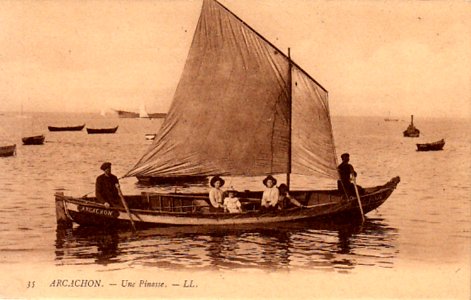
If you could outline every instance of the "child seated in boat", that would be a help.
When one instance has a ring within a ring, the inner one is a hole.
[[[229,190],[227,191],[228,195],[225,199],[224,197],[224,209],[226,212],[233,213],[241,213],[242,211],[241,204],[238,198],[236,197],[237,191],[233,190]]]

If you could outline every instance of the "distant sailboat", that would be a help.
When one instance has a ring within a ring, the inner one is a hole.
[[[0,145],[0,157],[5,157],[12,156],[16,155],[16,144],[12,144],[10,145]]]
[[[420,133],[420,130],[415,127],[413,121],[413,115],[411,115],[411,122],[408,127],[403,133],[403,136],[406,137],[419,137]]]
[[[119,118],[165,118],[167,114],[165,113],[147,113],[147,112],[144,106],[141,106],[139,112],[126,111],[122,110],[113,109],[118,115]]]
[[[389,117],[384,118],[384,121],[389,122],[394,121],[392,122],[396,122],[400,120],[396,118],[391,118],[390,113],[389,111],[388,116]]]
[[[37,132],[33,133],[34,131],[34,125],[33,127],[34,118],[31,118],[31,127],[29,131],[28,130],[28,135],[22,137],[22,141],[23,145],[40,145],[44,144],[45,138],[44,134],[38,134]],[[27,117],[23,115],[23,105],[21,105],[21,117],[23,118],[27,118]],[[24,122],[21,123],[24,124]]]
[[[149,118],[149,115],[146,110],[144,105],[141,105],[139,115],[140,118]]]

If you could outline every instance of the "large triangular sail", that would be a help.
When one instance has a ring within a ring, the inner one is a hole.
[[[169,112],[154,142],[145,154],[125,176],[142,176],[159,177],[215,175],[252,176],[281,173],[291,173],[332,178],[337,178],[335,154],[326,91],[294,63],[291,69],[289,59],[273,45],[216,1],[204,0],[201,13],[186,63]],[[290,109],[291,113],[291,156],[291,170],[289,170],[290,124]],[[290,69],[292,80],[288,80]]]

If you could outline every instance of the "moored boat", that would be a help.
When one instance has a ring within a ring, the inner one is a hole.
[[[36,135],[34,136],[30,136],[21,138],[24,145],[41,145],[43,144],[45,140],[45,136],[43,135]]]
[[[404,137],[419,137],[420,133],[420,130],[415,127],[413,121],[413,115],[411,115],[411,122],[408,127],[403,133]]]
[[[114,134],[117,130],[119,126],[115,126],[117,127],[107,128],[86,128],[88,134]]]
[[[417,148],[417,151],[437,151],[442,150],[445,144],[445,140],[443,139],[440,140],[435,142],[429,143],[421,143],[416,144]]]
[[[135,112],[132,112],[120,110],[115,110],[115,111],[118,115],[119,118],[139,118],[139,113]]]
[[[16,154],[16,144],[14,144],[10,145],[0,146],[0,157],[4,157],[13,156]]]
[[[85,124],[81,125],[73,126],[60,126],[62,127],[54,126],[48,126],[48,130],[51,131],[55,132],[56,131],[81,131],[85,126]]]
[[[156,134],[145,134],[146,141],[147,140],[154,140],[156,136]]]
[[[286,55],[216,0],[204,0],[199,20],[184,69],[176,89],[170,110],[152,144],[136,164],[123,177],[150,178],[181,178],[185,181],[192,177],[228,176],[250,178],[273,174],[289,188],[292,180],[291,175],[301,175],[337,183],[338,178],[337,161],[329,109],[327,90],[291,59],[290,52]],[[400,181],[397,176],[384,185],[368,188],[358,198],[336,190],[320,190],[310,186],[303,190],[289,192],[304,206],[294,208],[266,210],[260,208],[261,191],[245,191],[238,194],[243,207],[241,213],[226,213],[212,210],[207,193],[144,193],[140,195],[127,195],[121,199],[129,208],[129,215],[125,208],[117,207],[107,208],[92,197],[75,198],[59,194],[55,196],[58,223],[106,226],[128,226],[131,219],[137,226],[180,225],[211,226],[249,224],[267,224],[328,217],[337,215],[366,213],[378,207],[389,197]]]
[[[165,118],[167,114],[165,113],[148,113],[144,114],[141,112],[133,112],[121,110],[115,110],[117,109],[113,110],[117,113],[119,118]]]

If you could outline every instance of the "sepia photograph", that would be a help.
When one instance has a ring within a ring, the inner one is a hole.
[[[44,0],[0,0],[0,212],[0,299],[106,299],[247,299],[471,299],[471,1],[278,0]]]

